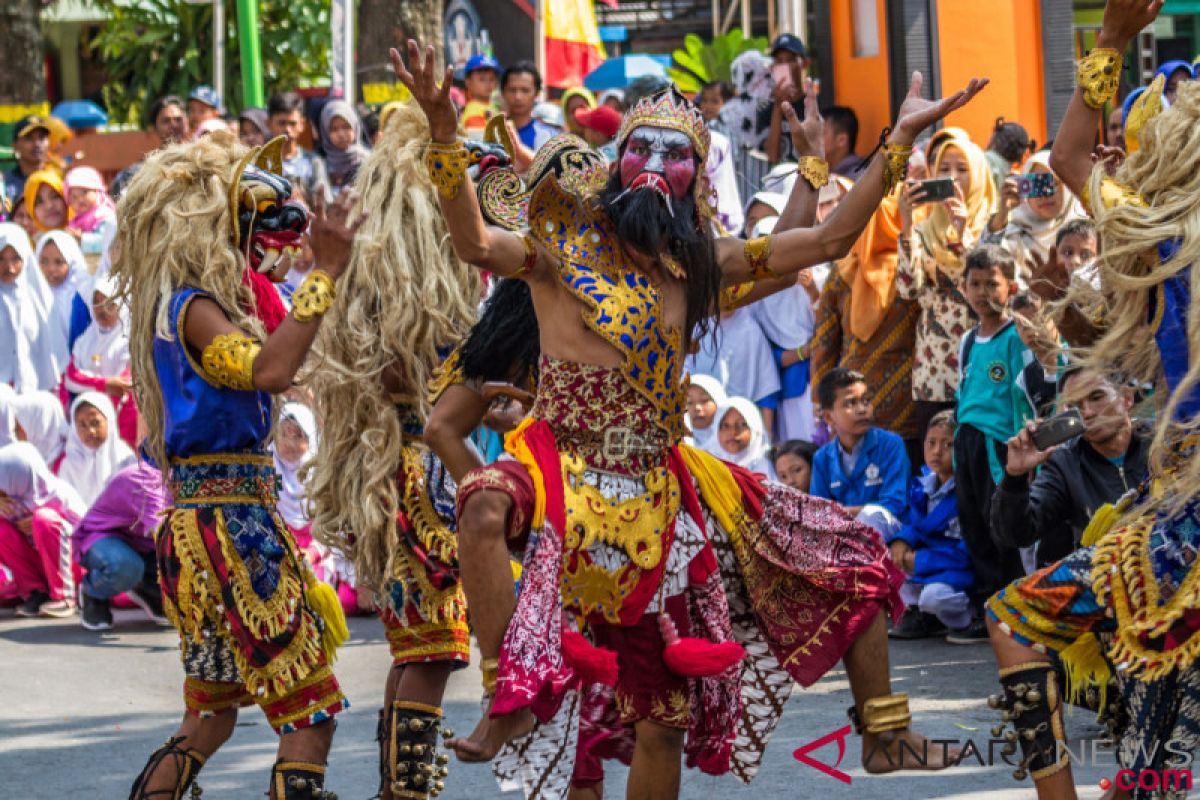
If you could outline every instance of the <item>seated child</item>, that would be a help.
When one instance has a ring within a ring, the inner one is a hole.
[[[64,183],[67,202],[72,214],[69,229],[82,237],[90,234],[97,235],[97,243],[103,235],[103,229],[107,226],[116,226],[115,204],[107,192],[103,179],[98,171],[90,167],[76,167],[67,172]]]
[[[893,560],[909,577],[901,588],[901,597],[909,605],[900,622],[889,634],[894,639],[915,639],[942,635],[947,629],[960,630],[969,626],[972,620],[969,592],[975,582],[969,554],[960,532],[953,466],[953,444],[956,425],[952,409],[936,414],[930,422],[924,439],[925,472],[915,480],[910,491],[907,524],[888,539]]]
[[[886,537],[899,529],[907,503],[906,498],[910,467],[903,440],[897,435],[873,425],[873,410],[864,376],[859,372],[839,367],[831,370],[823,376],[817,387],[818,399],[823,417],[833,433],[833,439],[817,451],[813,464],[810,494],[840,503],[849,515],[872,527]]]
[[[715,416],[716,438],[711,438],[704,449],[722,459],[754,472],[762,473],[774,480],[775,474],[770,461],[767,456],[769,447],[764,421],[755,404],[743,397],[732,397],[719,407]]]
[[[687,423],[692,432],[692,445],[704,449],[710,441],[714,439],[717,429],[714,420],[718,407],[726,402],[727,398],[723,385],[714,376],[702,375],[691,375],[687,395]]]
[[[815,444],[801,440],[789,440],[772,449],[773,466],[779,481],[802,492],[808,493],[810,488],[813,461],[818,448]]]

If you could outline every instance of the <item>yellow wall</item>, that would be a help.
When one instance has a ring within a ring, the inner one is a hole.
[[[1035,0],[938,0],[938,27],[942,91],[947,94],[965,86],[971,77],[988,77],[992,82],[973,103],[950,117],[946,124],[964,127],[978,144],[985,147],[997,116],[1021,123],[1040,144],[1047,139],[1039,3]]]
[[[860,125],[857,148],[860,155],[865,155],[874,145],[881,130],[891,124],[889,88],[888,48],[886,24],[887,14],[884,0],[876,0],[876,12],[879,55],[871,57],[854,57],[854,38],[852,15],[852,0],[836,0],[830,4],[835,103],[855,109]]]

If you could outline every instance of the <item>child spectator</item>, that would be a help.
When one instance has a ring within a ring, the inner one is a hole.
[[[13,223],[0,223],[0,384],[8,384],[18,393],[56,389],[60,378],[55,372],[53,339],[50,322],[53,312],[53,293],[43,273],[37,266],[28,237],[22,228]]]
[[[77,397],[71,405],[68,416],[71,424],[65,455],[59,467],[58,476],[69,483],[84,501],[86,507],[91,505],[102,492],[111,477],[124,467],[135,461],[134,453],[116,434],[116,413],[107,395],[93,391],[87,391]]]
[[[995,245],[981,245],[966,258],[962,289],[980,323],[964,336],[959,349],[958,423],[954,450],[961,531],[969,551],[977,580],[973,599],[975,616],[970,635],[982,641],[988,638],[980,612],[982,601],[1033,566],[1033,554],[1030,548],[1027,565],[1016,548],[997,548],[987,527],[990,499],[1004,476],[1005,443],[1053,397],[1054,387],[1032,352],[1022,342],[1007,305],[1016,291],[1016,264],[1010,253]]]
[[[369,155],[369,151],[361,142],[361,123],[358,115],[350,104],[341,100],[331,100],[325,104],[321,111],[320,122],[320,134],[324,147],[327,172],[334,195],[339,194],[353,183],[359,168]]]
[[[19,616],[69,617],[73,612],[74,582],[71,563],[71,530],[86,509],[86,505],[70,485],[52,474],[35,448],[24,441],[0,447],[0,563],[7,567],[23,604],[16,610]]]
[[[58,396],[51,392],[33,392],[20,395],[12,395],[10,400],[15,423],[15,439],[29,442],[38,450],[46,464],[54,471],[63,455],[67,436],[67,426],[62,404]],[[0,403],[5,403],[4,398],[0,396]]]
[[[960,532],[953,463],[953,445],[956,426],[953,411],[943,411],[934,416],[927,429],[924,441],[925,472],[913,481],[909,494],[909,508],[907,522],[888,542],[893,560],[909,577],[901,588],[901,598],[909,605],[900,622],[889,634],[894,639],[914,639],[942,635],[948,627],[953,634],[968,628],[972,620],[968,592],[974,583],[969,554]],[[953,635],[946,640],[953,642],[958,638]]]
[[[319,439],[315,416],[309,407],[300,402],[285,402],[281,410],[275,441],[272,447],[276,469],[281,479],[277,509],[293,535],[298,548],[304,552],[320,579],[326,580],[329,572],[326,568],[328,552],[313,540],[311,522],[306,503],[306,487],[299,474],[304,464],[316,455]]]
[[[577,117],[579,111],[594,109],[597,105],[595,97],[591,91],[582,87],[573,87],[565,91],[560,99],[561,113],[565,130],[577,136],[583,137],[583,127]]]
[[[66,387],[72,394],[93,390],[108,395],[117,413],[117,428],[120,436],[131,448],[137,444],[137,409],[133,398],[130,367],[128,320],[114,299],[116,291],[115,281],[109,275],[96,280],[91,291],[92,321],[81,336],[75,341],[66,374]]]
[[[730,397],[718,409],[715,417],[717,430],[716,439],[710,439],[706,450],[720,458],[754,472],[762,473],[773,479],[775,475],[767,455],[769,447],[762,418],[756,406],[744,397]]]
[[[13,199],[12,204],[11,221],[22,229],[31,240],[36,237],[39,231],[33,220],[25,203],[24,195],[23,194]]]
[[[25,189],[25,207],[38,234],[51,230],[66,229],[70,218],[70,211],[66,198],[63,181],[58,173],[48,169],[43,169],[29,176]]]
[[[774,426],[774,410],[778,404],[777,395],[781,388],[778,369],[769,343],[747,307],[721,313],[721,324],[699,341],[698,351],[687,357],[687,372],[711,375],[721,382],[727,395],[750,398],[760,410],[768,430]]]
[[[895,434],[874,426],[868,387],[862,374],[848,369],[836,368],[829,371],[818,384],[818,398],[824,418],[834,434],[833,440],[818,450],[813,463],[810,494],[839,502],[849,515],[874,528],[886,537],[899,529],[905,509],[910,467],[903,440]]]
[[[69,230],[81,234],[102,234],[102,226],[115,225],[116,218],[114,202],[108,194],[102,177],[98,171],[90,167],[77,167],[67,172],[64,185],[68,205],[72,214]]]
[[[772,449],[772,462],[778,481],[807,494],[810,488],[813,462],[818,449],[816,445],[810,442],[799,440],[788,440]]]
[[[727,396],[723,386],[718,380],[708,375],[691,375],[687,395],[687,423],[692,432],[692,442],[696,447],[705,449],[710,441],[714,440],[717,430],[715,418],[718,407],[726,402]]]
[[[167,624],[159,588],[153,536],[163,512],[169,504],[168,494],[162,483],[161,470],[140,459],[117,472],[75,528],[72,540],[79,563],[86,571],[81,588],[81,624],[86,630],[99,631],[110,629],[114,624],[109,601],[122,592],[159,624]]]
[[[1086,282],[1096,290],[1100,289],[1099,272],[1096,263],[1099,252],[1099,242],[1094,222],[1087,218],[1080,218],[1072,221],[1060,228],[1056,237],[1057,257],[1069,276]]]
[[[83,252],[73,236],[65,231],[49,231],[39,238],[35,254],[40,269],[51,289],[53,300],[53,308],[51,317],[47,324],[46,333],[50,338],[53,351],[55,373],[61,376],[66,372],[70,356],[69,340],[71,317],[76,296],[91,280]]]
[[[327,190],[329,182],[324,160],[299,145],[308,123],[305,117],[305,106],[303,98],[295,92],[289,91],[271,96],[268,101],[268,126],[272,137],[287,136],[283,149],[283,174],[310,198],[316,190]]]
[[[500,64],[491,56],[484,54],[476,54],[467,61],[464,70],[464,82],[466,101],[461,117],[461,124],[470,134],[481,138],[482,133],[488,121],[500,111],[494,100],[501,69]]]
[[[714,81],[704,85],[697,98],[697,102],[706,122],[712,127],[719,125],[720,112],[726,103],[734,98],[733,88],[727,81]]]

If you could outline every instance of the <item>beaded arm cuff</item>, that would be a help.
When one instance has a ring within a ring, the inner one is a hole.
[[[205,378],[211,383],[237,390],[248,391],[255,389],[253,378],[253,366],[262,346],[253,339],[239,332],[229,334],[216,336],[209,345],[204,348],[201,357],[201,364]]]
[[[747,241],[743,248],[744,257],[750,272],[751,279],[755,281],[768,279],[776,276],[767,266],[772,250],[772,238],[769,234]]]
[[[469,166],[469,153],[464,143],[459,140],[452,143],[430,142],[424,159],[432,182],[441,196],[446,199],[452,199],[457,196]]]
[[[293,294],[293,315],[298,322],[305,323],[325,314],[331,307],[336,297],[336,292],[333,278],[327,273],[319,269],[313,269]]]
[[[1084,103],[1093,110],[1102,110],[1106,104],[1114,98],[1118,88],[1122,63],[1122,54],[1116,50],[1109,48],[1095,48],[1077,62],[1076,77],[1078,86],[1082,90]]]
[[[812,188],[818,190],[828,184],[830,180],[830,170],[828,162],[823,159],[812,156],[807,156],[799,158],[797,172],[808,181]]]

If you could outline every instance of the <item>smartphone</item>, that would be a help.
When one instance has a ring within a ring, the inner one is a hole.
[[[1057,192],[1055,177],[1051,172],[1037,172],[1020,175],[1018,179],[1019,193],[1022,198],[1038,198],[1053,197]]]
[[[918,182],[923,194],[918,198],[914,199],[914,203],[921,203],[938,202],[955,197],[955,183],[953,178],[936,178]]]
[[[773,64],[771,67],[771,73],[773,80],[775,86],[779,88],[781,92],[790,92],[794,86],[790,64]]]
[[[1067,441],[1083,433],[1084,427],[1082,415],[1078,409],[1071,409],[1039,422],[1032,435],[1033,443],[1038,450],[1044,450]]]

